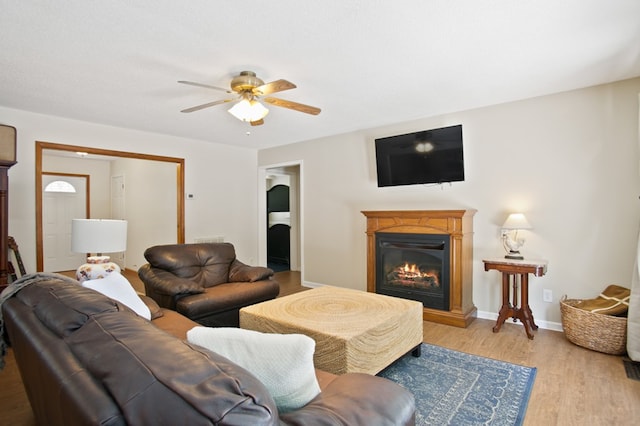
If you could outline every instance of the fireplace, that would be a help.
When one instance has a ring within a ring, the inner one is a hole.
[[[476,210],[422,210],[418,211],[362,211],[367,218],[367,291],[423,302],[423,319],[466,328],[474,319],[477,311],[472,300],[473,227],[472,220]]]
[[[419,301],[426,307],[442,310],[449,310],[449,268],[450,258],[449,253],[450,247],[448,235],[430,234],[380,233],[375,234],[376,244],[376,293],[384,294]]]

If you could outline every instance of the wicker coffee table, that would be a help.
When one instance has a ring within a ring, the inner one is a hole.
[[[312,337],[316,343],[314,362],[316,368],[336,374],[342,374],[350,372],[377,373],[408,352],[413,351],[414,356],[420,356],[420,345],[423,340],[423,306],[419,302],[355,290],[324,286],[242,308],[240,312],[240,328],[280,334],[300,333]]]

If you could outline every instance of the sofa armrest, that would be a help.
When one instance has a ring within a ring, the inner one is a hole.
[[[151,320],[153,320],[163,316],[164,315],[162,309],[155,300],[150,297],[145,295],[139,294],[140,298],[143,302],[150,310]]]
[[[138,271],[138,275],[146,287],[153,289],[153,292],[162,295],[173,297],[182,294],[194,294],[203,293],[204,290],[200,284],[195,281],[178,277],[167,271],[157,268],[153,268],[148,264],[144,264]]]
[[[274,275],[274,271],[272,269],[260,266],[249,266],[236,259],[235,259],[230,266],[229,273],[229,282],[253,282],[268,279]]]
[[[415,398],[410,391],[387,379],[362,373],[349,373],[337,377],[325,386],[320,394],[304,407],[298,410],[280,415],[281,419],[285,424],[302,426],[311,424],[319,426],[352,425],[415,425]]]

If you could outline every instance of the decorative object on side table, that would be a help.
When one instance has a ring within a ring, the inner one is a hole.
[[[71,251],[78,253],[88,253],[87,262],[79,267],[76,272],[76,279],[81,282],[86,280],[103,278],[114,271],[120,273],[120,267],[115,263],[110,261],[110,256],[103,256],[103,253],[113,253],[126,251],[127,221],[123,220],[99,219],[72,219],[72,232]],[[96,253],[96,256],[91,256],[91,253]]]
[[[501,236],[503,244],[503,246],[507,252],[504,258],[521,260],[525,258],[520,254],[519,250],[523,245],[525,241],[524,238],[518,238],[518,231],[524,229],[530,229],[532,228],[523,213],[511,213],[502,226]]]

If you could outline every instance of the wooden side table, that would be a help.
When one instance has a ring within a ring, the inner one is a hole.
[[[533,274],[539,277],[545,275],[547,268],[547,260],[518,260],[502,258],[483,260],[486,272],[493,269],[502,273],[502,304],[496,324],[493,328],[493,332],[497,334],[507,318],[511,317],[515,321],[520,320],[524,327],[527,335],[529,339],[533,339],[532,330],[537,330],[538,328],[534,321],[533,315],[528,303],[528,274]],[[520,305],[518,302],[518,284],[520,288]]]

